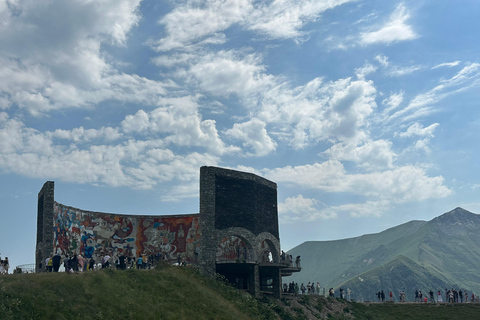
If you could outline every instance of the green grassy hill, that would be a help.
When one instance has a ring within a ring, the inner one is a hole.
[[[119,271],[110,269],[101,271],[70,274],[62,273],[18,274],[0,277],[0,319],[142,319],[276,319],[275,313],[250,296],[213,279],[205,279],[193,271],[177,267],[166,267],[153,270],[131,270]]]
[[[236,289],[222,281],[203,277],[193,270],[184,268],[164,266],[153,270],[133,270],[120,271],[108,269],[99,271],[73,274],[60,273],[18,274],[0,277],[0,320],[19,319],[23,320],[32,319],[103,319],[128,320],[159,319],[236,319],[252,319],[271,320],[275,319],[296,320],[325,319],[368,319],[372,320],[407,319],[477,319],[480,312],[480,304],[447,305],[399,304],[364,304],[317,296],[285,296],[278,300],[268,296],[257,299]]]

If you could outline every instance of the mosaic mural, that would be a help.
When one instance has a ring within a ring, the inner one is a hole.
[[[234,236],[230,236],[222,239],[217,248],[216,255],[216,261],[225,263],[226,262],[252,262],[254,261],[264,263],[269,263],[273,262],[272,258],[271,249],[266,241],[262,241],[258,248],[251,248],[250,250],[243,240],[238,237]]]
[[[54,252],[64,256],[79,253],[88,258],[94,258],[97,262],[103,256],[108,254],[115,259],[122,255],[129,257],[137,257],[141,255],[164,255],[169,261],[181,259],[194,264],[197,257],[200,237],[201,234],[198,215],[178,216],[170,216],[158,217],[117,215],[84,211],[55,203],[54,208]]]

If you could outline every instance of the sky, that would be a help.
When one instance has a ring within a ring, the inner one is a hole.
[[[379,232],[410,220],[428,220],[458,207],[480,214],[480,168],[479,164],[480,118],[480,3],[476,0],[451,1],[309,0],[190,0],[161,1],[143,0],[0,0],[0,227],[0,257],[8,256],[12,267],[35,262],[37,195],[45,181],[55,181],[55,200],[65,205],[98,212],[150,215],[186,214],[199,212],[199,174],[201,166],[216,166],[254,173],[277,183],[281,249],[288,250],[306,241],[335,240]]]

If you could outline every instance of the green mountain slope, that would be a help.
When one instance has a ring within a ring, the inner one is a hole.
[[[417,289],[425,293],[432,289],[435,293],[438,290],[442,290],[450,284],[442,276],[432,272],[404,256],[399,256],[392,261],[355,277],[340,285],[343,288],[350,288],[352,291],[351,295],[353,300],[362,301],[377,301],[376,293],[383,290],[388,298],[389,291],[392,291],[395,301],[399,301],[399,290],[403,290],[406,294],[406,301],[414,301],[414,293]]]
[[[442,279],[450,289],[453,285],[458,289],[464,289],[480,293],[480,276],[476,269],[480,262],[480,216],[459,208],[457,208],[430,221],[414,221],[392,228],[380,233],[356,238],[335,241],[317,242],[307,242],[291,250],[289,254],[302,256],[302,272],[290,278],[297,282],[320,281],[323,287],[336,287],[367,272],[375,270],[383,270],[377,268],[394,261],[399,257],[407,258],[437,278]],[[415,273],[416,268],[411,264],[405,264],[412,266],[411,272]],[[383,288],[387,290],[387,282]]]
[[[359,237],[352,238],[333,241],[311,241],[305,242],[287,252],[295,257],[300,254],[301,260],[302,271],[290,277],[286,278],[286,281],[294,281],[300,283],[306,283],[310,281],[320,282],[323,287],[333,287],[341,283],[350,277],[364,272],[382,264],[385,259],[389,257],[387,245],[393,241],[403,237],[408,237],[414,234],[428,222],[423,221],[413,221],[388,229],[380,233],[364,235]]]

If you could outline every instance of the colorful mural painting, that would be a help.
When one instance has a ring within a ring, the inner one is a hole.
[[[229,236],[222,239],[217,248],[216,255],[216,262],[224,263],[233,262],[250,262],[273,263],[271,249],[266,241],[261,241],[259,248],[249,248],[246,244],[241,238],[234,236]]]
[[[199,243],[201,234],[198,215],[153,217],[145,216],[117,215],[85,211],[65,206],[55,202],[54,209],[54,252],[64,256],[81,253],[85,258],[92,258],[98,261],[106,254],[110,255],[113,259],[122,256],[135,258],[141,255],[148,255],[161,256],[170,261],[180,259],[194,264],[197,259]]]

